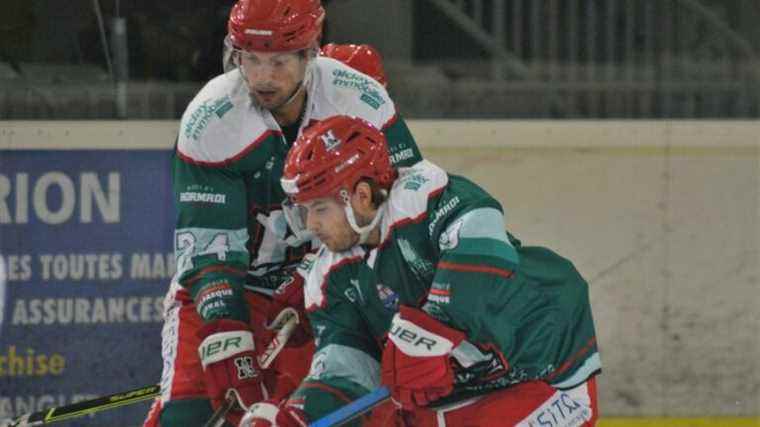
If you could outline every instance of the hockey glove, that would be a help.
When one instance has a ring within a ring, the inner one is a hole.
[[[460,344],[465,338],[465,334],[447,326],[420,310],[406,306],[400,306],[399,311],[393,318],[388,336],[389,338],[382,356],[382,383],[390,388],[393,400],[404,409],[426,406],[432,402],[451,393],[453,389],[454,375],[450,354],[453,348]]]
[[[260,369],[256,355],[253,334],[244,322],[225,319],[217,319],[203,326],[197,333],[202,342],[199,347],[199,353],[204,372],[204,377],[208,395],[212,401],[212,405],[216,408],[222,405],[228,393],[234,394],[240,407],[245,410],[253,404],[267,398],[268,394],[263,382],[264,372]],[[236,423],[243,414],[241,410],[233,410],[228,414],[227,419]]]
[[[298,270],[294,270],[291,274],[290,278],[280,285],[273,294],[271,303],[267,312],[267,316],[269,323],[268,329],[272,329],[272,325],[276,324],[285,309],[290,308],[295,309],[298,315],[298,325],[291,335],[287,342],[287,347],[300,347],[312,338],[310,326],[305,312],[304,303],[304,278]]]
[[[284,401],[279,403],[273,400],[269,400],[253,405],[246,413],[238,427],[304,427],[308,425],[306,417],[302,410],[294,405],[289,404],[289,401]]]

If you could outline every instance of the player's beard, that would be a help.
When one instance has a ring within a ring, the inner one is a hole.
[[[241,68],[241,74],[249,89],[249,93],[255,104],[262,108],[274,113],[279,112],[284,109],[298,98],[299,93],[306,90],[307,85],[310,80],[311,68],[311,62],[308,62],[304,68],[302,77],[300,80],[290,92],[284,95],[279,94],[280,88],[273,84],[269,83],[264,83],[252,87],[245,74]],[[272,96],[262,96],[261,92],[271,92]]]
[[[341,252],[349,250],[359,242],[359,236],[346,222],[345,226],[341,227],[339,231],[330,235],[326,235],[318,236],[321,242],[325,244],[331,252]]]
[[[252,89],[250,94],[254,99],[257,105],[269,111],[276,112],[288,106],[297,97],[299,92],[304,88],[303,80],[301,80],[292,91],[284,95],[280,94],[276,88],[269,86],[263,86]]]

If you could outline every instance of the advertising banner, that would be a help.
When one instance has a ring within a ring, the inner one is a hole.
[[[0,419],[11,416],[158,383],[161,370],[160,334],[162,323],[162,300],[174,270],[172,247],[174,210],[171,193],[170,161],[172,150],[47,150],[0,150]],[[142,403],[61,424],[125,426],[140,425],[149,404]]]

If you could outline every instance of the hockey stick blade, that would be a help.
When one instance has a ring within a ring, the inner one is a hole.
[[[237,402],[235,395],[232,393],[230,393],[225,400],[224,404],[220,406],[208,421],[204,425],[204,427],[222,427],[224,423],[227,414],[233,407]]]
[[[160,392],[160,385],[152,385],[124,392],[113,394],[79,402],[68,405],[50,408],[42,411],[26,414],[9,421],[0,421],[0,427],[30,427],[44,425],[87,415],[106,410],[137,403],[157,397]]]
[[[289,307],[282,310],[277,316],[268,329],[276,331],[276,334],[262,354],[258,356],[259,365],[263,369],[267,369],[284,347],[300,321],[298,313],[295,309]]]
[[[388,387],[382,386],[370,393],[328,414],[314,422],[309,424],[309,427],[330,427],[339,426],[356,418],[362,415],[383,403],[390,398],[390,393]]]

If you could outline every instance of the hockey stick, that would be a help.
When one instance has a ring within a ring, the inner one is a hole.
[[[50,408],[45,410],[23,415],[11,420],[0,421],[0,427],[30,427],[44,425],[83,416],[110,409],[128,405],[151,399],[159,395],[160,391],[160,385],[153,385],[119,393],[113,394],[79,402],[68,405]]]
[[[369,411],[379,405],[390,399],[390,390],[385,386],[381,386],[370,393],[330,413],[316,421],[309,424],[309,427],[326,427],[339,426]],[[464,340],[456,347],[452,351],[452,355],[463,367],[469,367],[476,363],[469,355],[474,354],[472,350],[479,351],[478,348],[468,341]]]
[[[233,407],[237,401],[234,393],[230,393],[225,400],[224,404],[219,407],[214,413],[210,419],[204,424],[204,427],[222,427],[225,421],[225,418],[227,414]]]
[[[259,365],[262,370],[268,368],[283,348],[292,334],[299,322],[298,312],[289,306],[281,311],[267,328],[278,332],[277,333],[264,351],[258,357]],[[222,427],[224,423],[227,414],[238,402],[235,392],[229,392],[223,405],[219,407],[213,415],[204,425],[204,427]]]
[[[284,347],[300,321],[298,313],[293,307],[287,307],[281,311],[267,328],[268,329],[277,331],[276,335],[266,348],[258,358],[259,365],[263,369],[269,368],[269,366]]]
[[[339,426],[356,418],[371,410],[377,406],[383,403],[390,398],[390,392],[387,387],[381,386],[370,393],[326,415],[314,422],[309,424],[309,427],[328,427]]]
[[[41,411],[25,414],[15,418],[6,420],[0,420],[0,427],[31,427],[44,425],[92,414],[102,411],[148,400],[160,395],[160,385],[152,385],[128,391],[109,395],[62,406],[49,408]],[[291,308],[285,308],[277,317],[269,328],[273,330],[277,330],[277,334],[264,351],[259,357],[260,366],[265,369],[269,366],[283,348],[299,322],[297,311]],[[223,419],[230,406],[223,413],[221,418]],[[219,409],[225,409],[226,404]]]
[[[381,404],[390,399],[390,390],[385,386],[381,386],[370,393],[328,414],[314,422],[309,424],[309,427],[328,427],[339,426],[356,418],[371,410]],[[464,350],[468,347],[471,347],[477,351],[477,347],[465,339],[463,342],[452,351],[452,356],[457,359],[460,364],[465,367],[469,367],[475,363],[467,354],[473,354],[471,349]]]

